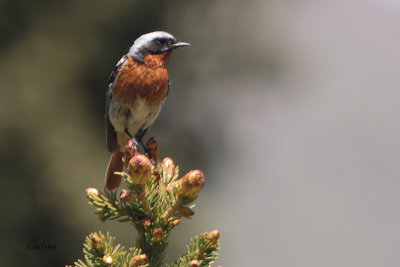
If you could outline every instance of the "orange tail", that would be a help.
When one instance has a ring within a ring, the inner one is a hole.
[[[110,158],[105,177],[105,185],[108,190],[113,190],[119,187],[121,183],[122,179],[123,178],[119,175],[114,174],[114,172],[119,172],[123,171],[123,161],[122,163],[123,152],[120,152],[118,148],[112,153],[112,154]]]

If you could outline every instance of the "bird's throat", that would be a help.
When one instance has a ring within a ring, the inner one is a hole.
[[[144,64],[148,67],[154,69],[161,68],[165,68],[167,64],[169,58],[171,54],[171,51],[160,54],[149,54],[145,56],[144,60]]]

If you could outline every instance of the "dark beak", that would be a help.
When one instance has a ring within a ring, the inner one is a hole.
[[[189,43],[182,42],[178,42],[174,44],[173,45],[173,49],[181,47],[189,46],[191,44]]]

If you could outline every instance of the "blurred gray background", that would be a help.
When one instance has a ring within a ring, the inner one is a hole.
[[[154,135],[159,141],[161,157],[171,156],[184,173],[192,169],[202,169],[206,176],[206,185],[198,200],[193,219],[184,221],[172,234],[168,261],[185,252],[187,241],[196,234],[218,228],[221,232],[222,249],[216,265],[231,266],[317,267],[357,266],[364,267],[400,266],[400,163],[399,89],[400,77],[400,0],[344,0],[332,1],[298,0],[139,1],[127,0],[116,1],[38,0],[33,2],[4,0],[0,2],[0,108],[1,225],[0,260],[2,266],[62,266],[82,257],[82,241],[88,233],[98,230],[109,231],[125,246],[131,246],[135,239],[133,227],[116,222],[100,223],[83,195],[86,187],[101,187],[108,158],[103,127],[104,99],[108,76],[115,64],[140,34],[155,30],[169,31],[180,40],[192,43],[191,47],[177,51],[171,58],[169,67],[172,86],[168,100],[147,138]],[[37,243],[56,245],[56,250],[28,250],[25,245]]]

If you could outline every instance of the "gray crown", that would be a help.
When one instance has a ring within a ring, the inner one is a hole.
[[[131,47],[128,53],[128,56],[132,56],[136,60],[140,62],[144,62],[144,57],[148,54],[161,54],[170,51],[179,47],[182,47],[190,45],[189,43],[177,42],[176,38],[172,35],[166,32],[162,31],[157,31],[145,34],[136,39],[134,43]]]

